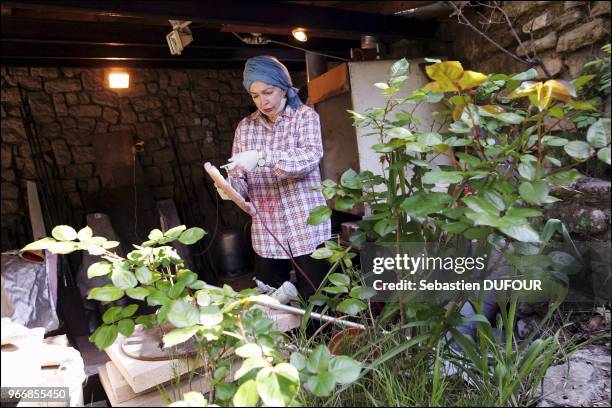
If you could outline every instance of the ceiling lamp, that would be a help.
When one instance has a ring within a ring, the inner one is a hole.
[[[294,28],[296,29],[292,30],[292,34],[295,39],[301,42],[306,42],[308,38],[307,39],[307,35],[305,29],[301,28]]]

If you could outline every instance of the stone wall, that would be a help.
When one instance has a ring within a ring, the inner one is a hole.
[[[95,68],[65,68],[1,67],[1,137],[2,189],[1,193],[2,249],[15,248],[31,239],[23,223],[28,223],[25,181],[37,179],[36,169],[21,118],[21,104],[17,84],[21,86],[28,95],[46,161],[57,164],[62,189],[72,210],[77,227],[83,225],[87,198],[103,196],[101,178],[95,161],[102,155],[113,155],[112,151],[101,152],[94,149],[94,141],[111,133],[121,131],[145,142],[143,151],[136,156],[142,170],[143,183],[155,200],[180,197],[181,186],[176,174],[183,174],[185,183],[202,202],[208,220],[214,220],[215,203],[205,191],[206,178],[201,165],[206,161],[222,165],[230,155],[235,126],[240,119],[253,110],[252,100],[242,88],[242,70],[214,70],[130,69],[130,87],[126,90],[108,90],[104,83],[106,70]],[[223,217],[232,227],[240,227],[247,219],[230,203],[219,200]],[[169,137],[165,136],[161,120],[164,116]],[[215,225],[203,225],[210,231]],[[175,141],[176,155],[170,139]]]
[[[567,78],[575,76],[585,63],[595,56],[602,55],[601,46],[610,41],[610,1],[507,1],[503,6],[519,36],[529,50],[535,49],[553,77]],[[498,49],[492,44],[472,31],[468,26],[458,24],[455,16],[440,28],[440,37],[452,44],[452,56],[463,62],[466,68],[487,73],[505,73],[526,71],[526,67]],[[500,14],[492,17],[493,23],[488,25],[489,10],[483,8],[477,16],[470,10],[465,15],[479,28],[505,48],[516,52],[520,55],[524,54],[506,23],[499,24],[495,22],[501,18]]]

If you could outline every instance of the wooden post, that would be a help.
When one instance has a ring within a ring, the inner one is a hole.
[[[33,239],[36,241],[47,236],[42,212],[38,194],[37,189],[36,183],[30,181],[26,181],[27,190],[28,206],[33,235]]]
[[[305,53],[306,66],[307,78],[307,82],[309,82],[327,71],[327,64],[326,57],[320,55],[309,51]]]

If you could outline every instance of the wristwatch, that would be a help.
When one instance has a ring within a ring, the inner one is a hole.
[[[266,162],[266,155],[265,151],[258,151],[258,159],[257,164],[260,168],[261,167],[265,166]]]

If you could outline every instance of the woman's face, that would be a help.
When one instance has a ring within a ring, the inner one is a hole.
[[[286,94],[287,93],[280,88],[260,81],[255,81],[251,84],[249,92],[257,108],[264,114],[269,117],[275,117],[282,107],[282,101]]]

